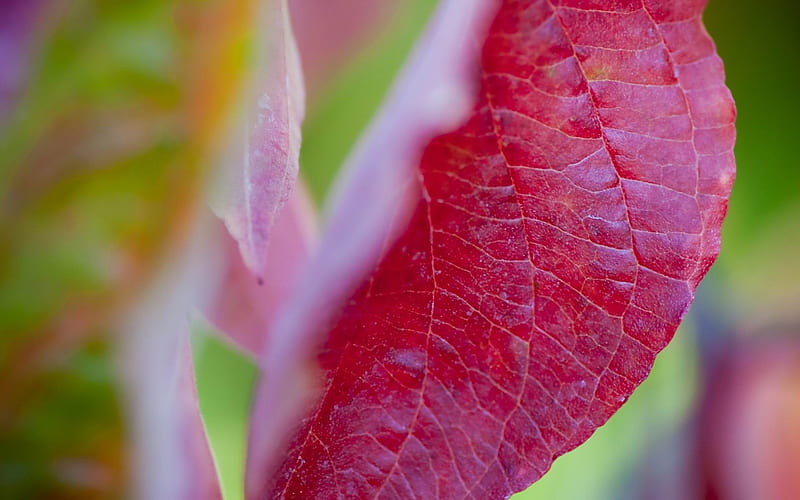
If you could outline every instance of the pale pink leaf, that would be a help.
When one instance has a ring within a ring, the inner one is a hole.
[[[204,423],[201,415],[189,335],[187,331],[182,340],[179,349],[176,373],[177,379],[175,396],[178,400],[178,412],[179,432],[182,440],[184,468],[187,480],[184,486],[183,497],[187,500],[221,500],[222,496],[216,467],[212,455]]]
[[[255,85],[260,91],[250,99],[247,128],[243,133],[246,139],[239,152],[224,166],[219,188],[212,203],[215,209],[238,244],[246,265],[256,276],[263,277],[266,270],[266,251],[271,232],[280,210],[289,198],[298,175],[301,132],[305,98],[299,57],[293,35],[285,0],[271,0],[266,6],[266,52],[258,56],[265,66],[255,74]]]
[[[272,236],[268,244],[264,278],[256,278],[245,264],[235,241],[220,224],[214,233],[221,241],[222,276],[206,312],[207,319],[217,328],[228,336],[238,346],[255,359],[262,353],[266,342],[269,324],[276,316],[307,259],[316,236],[315,217],[306,189],[302,183],[298,183],[288,202],[281,210],[273,228]]]
[[[164,270],[143,295],[137,305],[127,312],[122,324],[120,347],[130,431],[133,497],[145,499],[183,500],[220,498],[219,488],[199,410],[194,382],[188,335],[189,319],[197,304],[205,303],[213,274],[208,272],[209,262],[213,262],[213,246],[207,231],[209,220],[199,220],[192,230],[191,237],[164,261]]]

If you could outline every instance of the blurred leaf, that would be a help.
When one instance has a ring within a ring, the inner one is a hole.
[[[697,421],[695,450],[701,483],[698,498],[733,500],[765,499],[786,500],[800,498],[800,478],[797,473],[800,455],[800,338],[797,331],[784,331],[778,330],[761,337],[735,340],[721,351],[701,397]]]
[[[214,186],[212,203],[215,212],[223,221],[230,234],[236,241],[245,264],[256,277],[264,280],[267,266],[267,251],[275,222],[293,190],[298,177],[301,136],[301,125],[305,111],[305,92],[299,55],[290,22],[286,0],[268,0],[264,5],[266,20],[261,28],[265,35],[257,43],[266,47],[258,53],[259,62],[253,80],[254,91],[247,94],[242,126],[233,140],[233,153],[230,161],[226,161]]]
[[[0,410],[0,434],[14,437],[17,447],[0,446],[0,469],[22,471],[4,485],[18,492],[63,483],[55,449],[35,445],[68,422],[72,425],[53,442],[80,451],[89,434],[108,440],[117,452],[112,462],[105,450],[90,449],[71,473],[102,468],[110,475],[97,493],[95,483],[49,491],[48,497],[66,498],[121,495],[124,488],[121,470],[128,453],[123,444],[116,386],[110,369],[102,373],[110,395],[101,399],[104,411],[71,421],[69,410],[40,403],[94,397],[90,385],[73,392],[65,381],[83,368],[80,363],[63,365],[59,378],[49,376],[61,358],[72,359],[95,342],[107,343],[114,321],[152,278],[164,255],[184,244],[205,187],[211,161],[217,156],[225,125],[245,75],[250,0],[108,2],[103,0],[48,3],[45,36],[32,64],[30,78],[0,137]],[[106,364],[113,351],[105,348],[99,355]],[[31,453],[15,454],[21,447]]]
[[[250,405],[251,393],[257,374],[257,367],[247,356],[220,340],[218,333],[213,333],[210,326],[198,325],[193,328],[193,347],[201,409],[220,477],[225,500],[239,500],[244,498],[244,473],[247,421]]]
[[[125,455],[119,440],[122,430],[122,424],[115,384],[114,368],[110,362],[108,343],[103,342],[90,342],[48,360],[24,405],[15,415],[3,408],[0,414],[0,498],[108,498],[109,491],[120,491],[124,486],[120,470]],[[5,390],[0,389],[5,400]]]
[[[324,200],[333,179],[357,140],[379,107],[396,74],[425,25],[436,4],[434,0],[408,0],[397,8],[385,31],[370,44],[361,48],[360,54],[336,75],[323,91],[308,113],[303,128],[303,143],[300,160],[301,169],[314,199],[319,203]]]
[[[710,1],[705,17],[706,23],[725,62],[727,82],[733,93],[738,109],[736,154],[737,158],[737,175],[723,232],[722,249],[718,265],[710,272],[719,285],[714,300],[733,318],[732,323],[751,330],[766,325],[797,321],[796,305],[800,292],[798,281],[800,262],[797,258],[797,236],[800,232],[800,171],[797,167],[796,143],[800,133],[800,100],[788,97],[795,95],[800,74],[800,29],[800,4],[789,0],[767,0],[763,2],[727,1]]]

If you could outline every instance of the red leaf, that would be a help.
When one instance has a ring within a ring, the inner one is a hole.
[[[693,297],[694,289],[718,254],[719,231],[733,177],[734,109],[715,50],[700,21],[704,1],[506,0],[484,46],[480,101],[466,126],[429,144],[419,169],[422,194],[409,227],[340,314],[320,357],[326,381],[321,401],[304,422],[272,486],[272,497],[307,498],[504,498],[537,480],[558,456],[580,444],[620,406],[647,375],[657,353],[667,344]]]

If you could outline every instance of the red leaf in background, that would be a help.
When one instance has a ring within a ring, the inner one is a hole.
[[[800,479],[797,474],[797,467],[800,462],[800,367],[800,344],[793,335],[782,336],[768,333],[763,333],[740,339],[722,350],[701,403],[696,434],[698,440],[695,445],[699,460],[703,491],[697,491],[697,498],[730,500],[763,499],[787,500],[800,498]]]
[[[324,394],[297,433],[288,456],[271,485],[274,498],[504,498],[537,480],[558,456],[580,444],[612,415],[647,375],[657,353],[668,343],[693,297],[694,289],[718,254],[720,228],[733,178],[734,106],[723,80],[722,65],[700,20],[704,1],[602,1],[506,0],[484,46],[479,102],[466,126],[431,142],[418,171],[422,194],[408,228],[341,312],[319,358],[325,373]]]

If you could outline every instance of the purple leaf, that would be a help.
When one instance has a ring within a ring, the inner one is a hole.
[[[0,126],[5,120],[6,114],[12,109],[28,70],[31,44],[34,39],[35,31],[39,25],[43,4],[42,0],[8,0],[3,3],[0,18]]]

